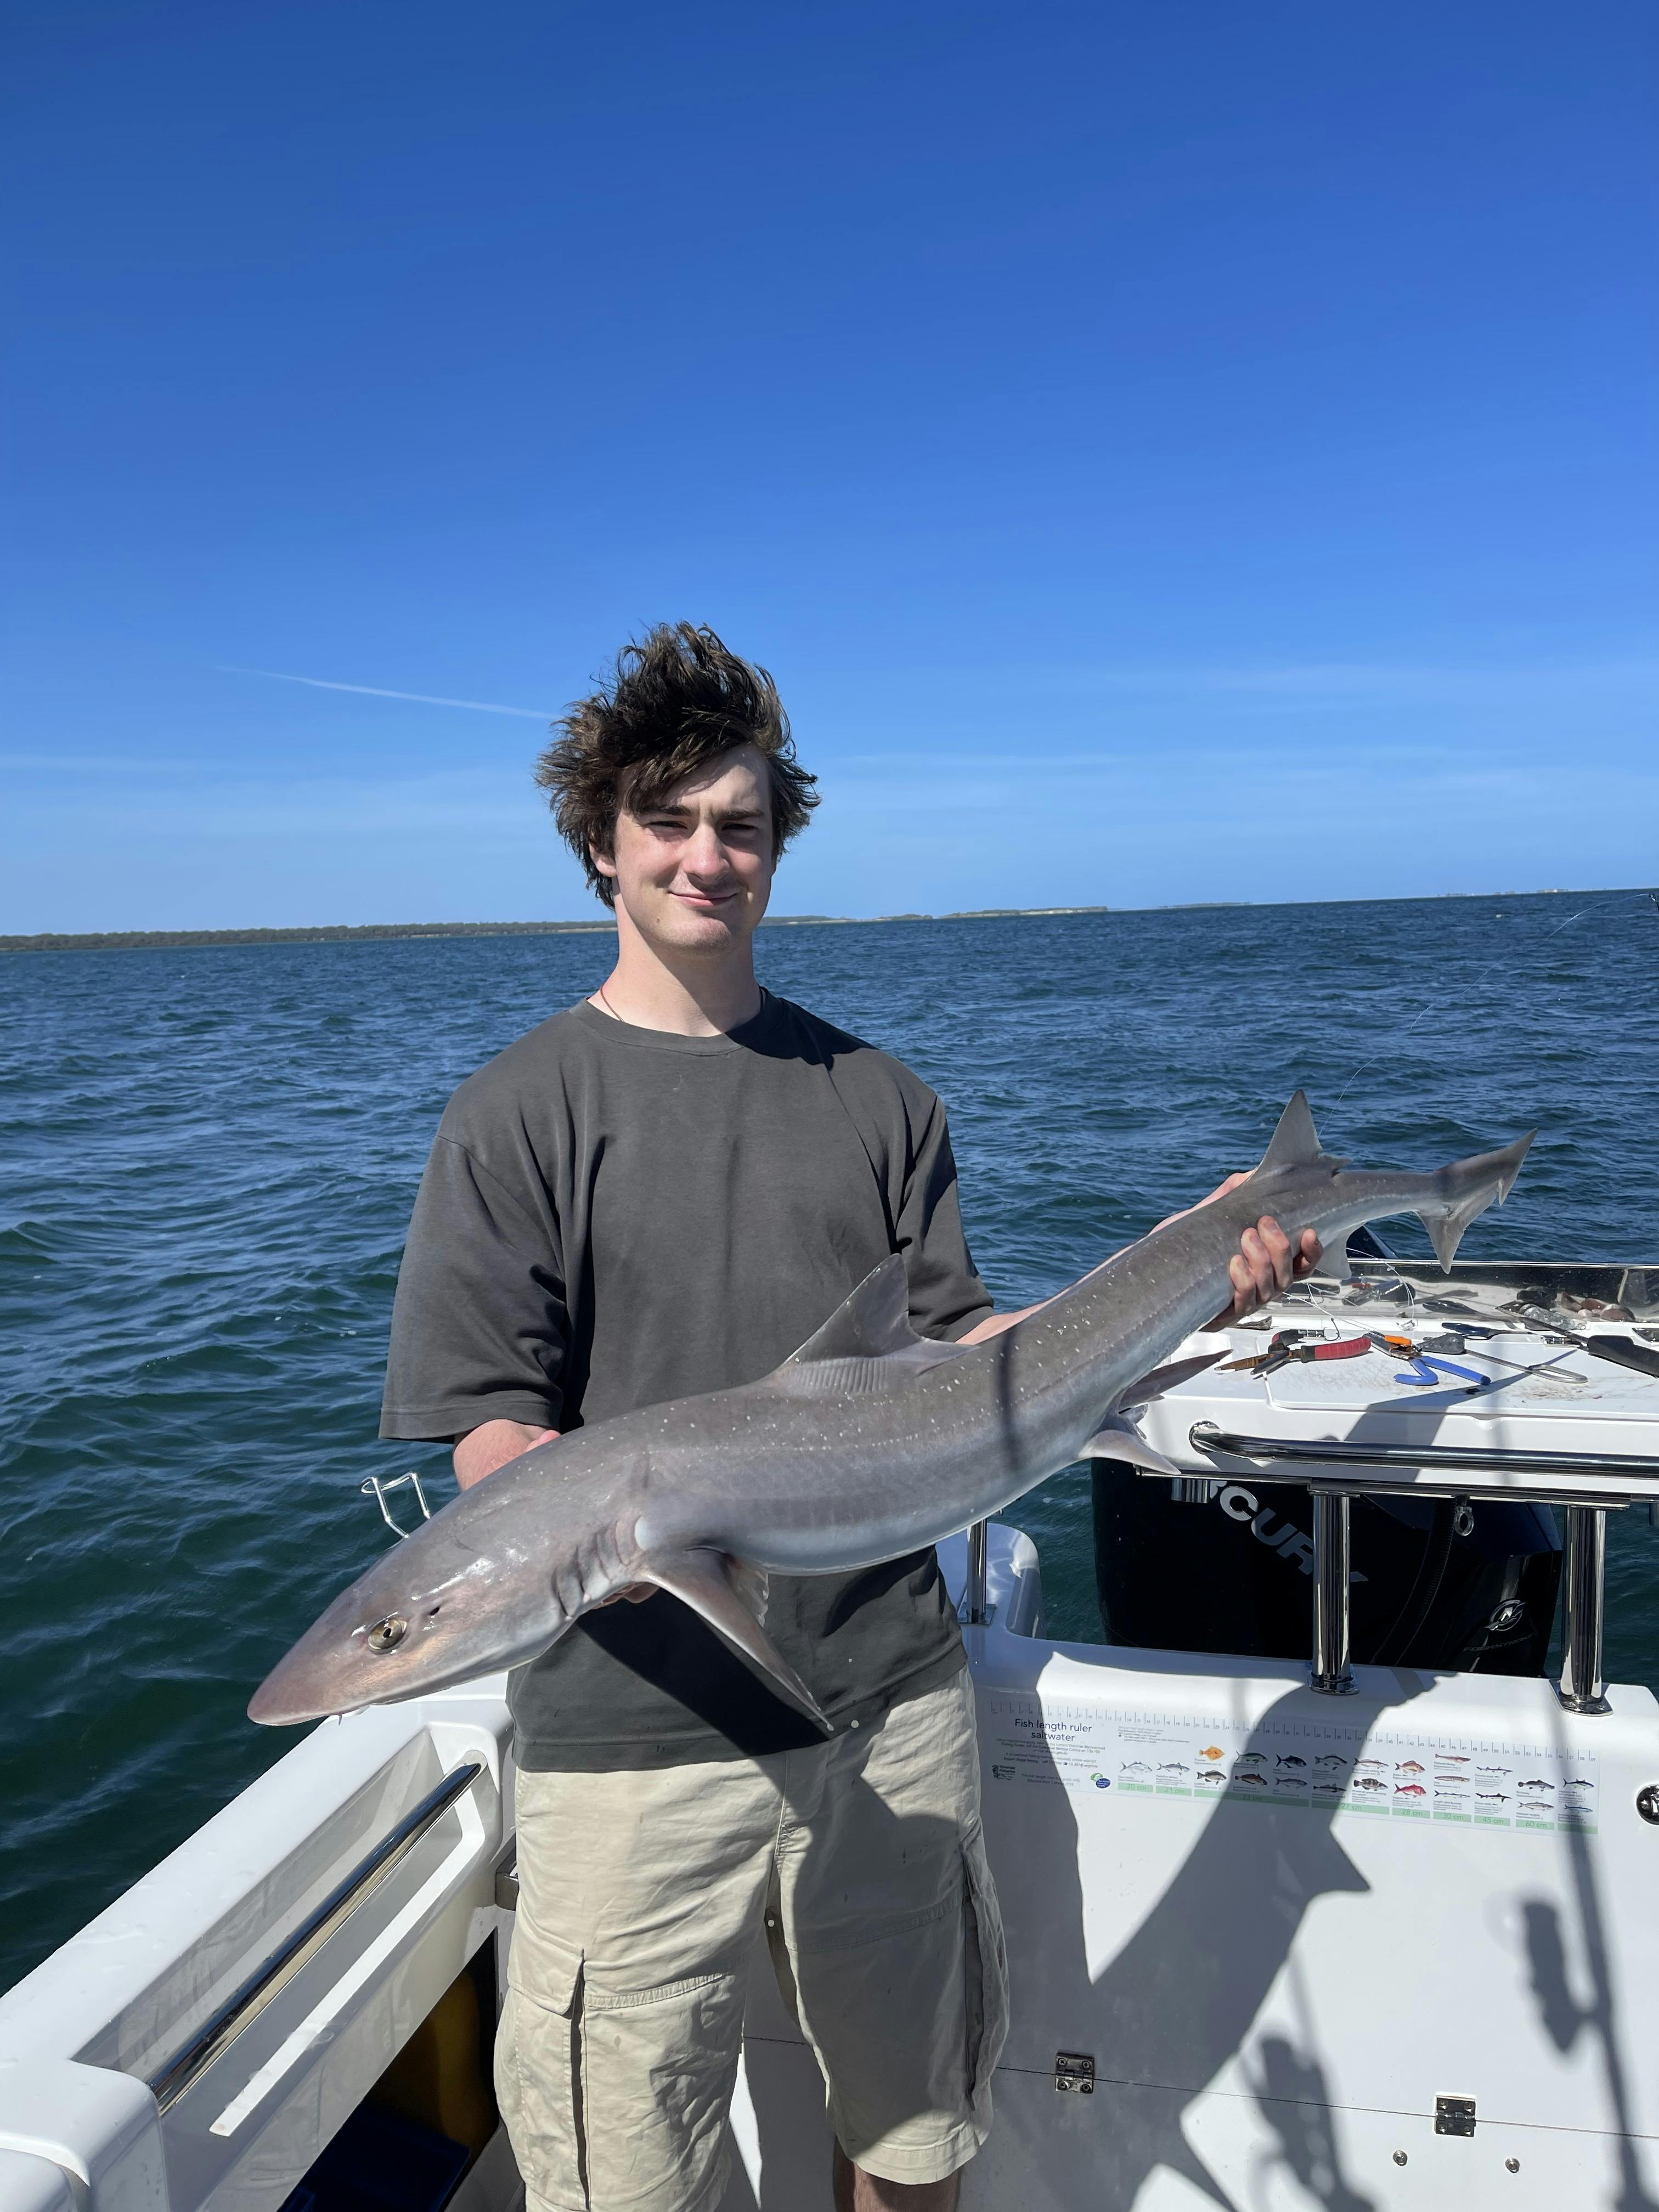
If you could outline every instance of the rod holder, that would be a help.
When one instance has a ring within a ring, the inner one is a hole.
[[[968,1532],[965,1617],[969,1626],[984,1626],[988,1618],[988,1522],[982,1520],[971,1524]]]
[[[1605,1586],[1606,1510],[1574,1504],[1566,1509],[1563,1570],[1564,1656],[1557,1693],[1565,1709],[1583,1715],[1605,1714],[1613,1710],[1605,1694],[1602,1675]]]
[[[1350,1664],[1350,1499],[1346,1495],[1312,1490],[1312,1553],[1313,1646],[1310,1686],[1316,1692],[1334,1695],[1354,1694],[1356,1687]]]

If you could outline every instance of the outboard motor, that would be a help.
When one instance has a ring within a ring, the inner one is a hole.
[[[1304,1487],[1218,1480],[1205,1505],[1182,1501],[1166,1484],[1099,1460],[1092,1463],[1097,1587],[1106,1640],[1141,1648],[1306,1660],[1312,1644],[1312,1498]],[[1522,1500],[1456,1501],[1379,1493],[1351,1500],[1350,1650],[1355,1662],[1540,1677],[1545,1673],[1561,1572],[1561,1542],[1553,1508]],[[1381,1261],[1389,1278],[1401,1280],[1394,1258],[1371,1229],[1360,1229],[1346,1241],[1349,1259]]]
[[[1111,1644],[1207,1654],[1306,1659],[1311,1642],[1312,1498],[1300,1487],[1223,1480],[1206,1505],[1177,1501],[1171,1485],[1098,1461],[1092,1475],[1097,1582],[1105,1638]],[[1355,1497],[1351,1513],[1351,1649],[1355,1662],[1521,1675],[1544,1674],[1562,1561],[1553,1510],[1525,1502],[1457,1503],[1406,1496]]]

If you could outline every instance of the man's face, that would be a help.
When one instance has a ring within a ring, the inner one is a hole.
[[[774,867],[769,773],[763,755],[747,745],[720,757],[678,785],[637,816],[625,806],[618,814],[612,854],[594,852],[595,865],[616,884],[617,905],[647,940],[665,951],[718,955],[750,934],[767,908]]]

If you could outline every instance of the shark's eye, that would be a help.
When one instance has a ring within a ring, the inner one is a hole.
[[[391,1651],[399,1644],[408,1632],[408,1620],[401,1616],[390,1615],[374,1625],[368,1632],[367,1641],[371,1650],[382,1654]]]

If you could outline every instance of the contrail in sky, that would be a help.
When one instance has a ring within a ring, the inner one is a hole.
[[[245,673],[331,690],[514,716],[545,721],[551,719],[546,712],[490,702],[410,693],[397,690],[309,678],[291,673],[259,669],[231,668],[224,672]]]

